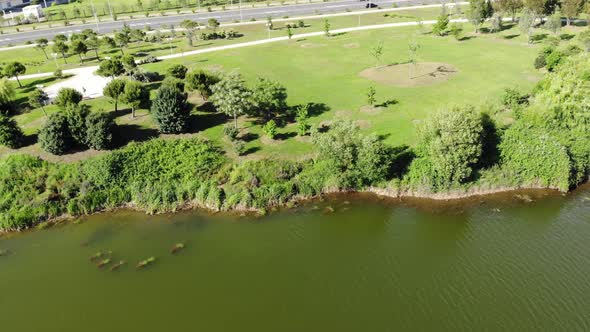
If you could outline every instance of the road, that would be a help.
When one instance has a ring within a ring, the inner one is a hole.
[[[270,16],[276,18],[287,16],[291,17],[317,14],[318,13],[327,14],[341,12],[348,10],[361,10],[366,8],[368,1],[352,0],[337,1],[289,5],[257,8],[245,7],[240,10],[231,10],[212,12],[204,12],[192,14],[163,16],[114,21],[88,24],[53,28],[9,34],[0,35],[0,46],[15,45],[42,38],[52,39],[55,35],[62,34],[68,35],[89,28],[104,34],[119,30],[126,23],[135,28],[143,28],[147,25],[155,29],[163,25],[168,26],[173,25],[178,26],[180,22],[187,19],[197,21],[205,24],[209,18],[214,18],[221,22],[249,21],[253,18],[258,20],[265,19]],[[441,3],[441,0],[374,0],[371,2],[384,8],[391,7],[394,3],[399,7]]]

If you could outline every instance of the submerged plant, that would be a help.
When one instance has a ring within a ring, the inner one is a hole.
[[[126,264],[126,261],[120,260],[122,261],[120,261],[112,266],[111,265],[110,271],[114,271],[118,269],[122,266]]]
[[[177,245],[176,243],[172,249],[171,248],[171,253],[174,254],[175,254],[179,251],[185,248],[185,244],[183,243],[177,243]]]
[[[99,252],[96,253],[90,257],[90,261],[95,261],[100,258],[103,257],[104,253],[99,251]]]
[[[107,258],[102,260],[97,264],[98,269],[99,268],[101,268],[111,263],[111,259],[110,258]]]
[[[153,263],[156,261],[156,258],[153,256],[139,262],[136,267],[138,269],[144,268]]]

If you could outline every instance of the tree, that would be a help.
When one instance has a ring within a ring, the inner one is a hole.
[[[181,64],[177,64],[172,66],[167,69],[167,73],[171,76],[181,80],[185,79],[188,68],[185,66]]]
[[[67,106],[67,107],[64,113],[67,123],[69,133],[72,139],[73,144],[80,146],[86,146],[87,129],[86,124],[86,119],[90,113],[90,106],[81,104],[77,105],[71,104]]]
[[[530,14],[533,18],[533,23],[537,18],[542,19],[542,16],[545,11],[547,0],[523,0],[523,5],[525,9],[529,11]]]
[[[80,61],[83,62],[83,60],[82,55],[86,55],[87,51],[88,53],[88,48],[86,44],[83,40],[77,39],[72,42],[72,44],[71,48],[74,53],[79,55]]]
[[[310,128],[310,125],[308,124],[309,114],[309,104],[305,104],[298,107],[296,111],[296,119],[298,126],[298,134],[301,136],[306,136]]]
[[[100,57],[98,52],[100,48],[101,42],[97,35],[90,35],[86,41],[85,42],[89,50],[91,50],[95,52],[96,59],[100,61]]]
[[[143,31],[139,29],[132,29],[128,34],[131,41],[135,41],[138,42],[143,41],[146,35],[147,34]]]
[[[46,48],[48,47],[48,40],[45,38],[40,38],[35,41],[36,45],[35,48],[42,51],[44,54],[47,60],[49,60],[49,58],[46,52]]]
[[[269,138],[273,139],[276,137],[277,133],[277,126],[275,121],[273,120],[269,120],[264,126],[262,129]]]
[[[64,35],[63,34],[59,34],[55,36],[54,37],[53,39],[54,43],[61,42],[67,42],[68,38]]]
[[[376,61],[376,65],[374,66],[377,68],[379,66],[381,58],[383,54],[383,44],[380,40],[377,45],[374,46],[371,50],[370,54],[374,57]]]
[[[39,132],[39,141],[42,149],[55,155],[61,155],[67,152],[71,147],[73,142],[71,135],[70,135],[66,118],[64,114],[58,112],[50,115],[44,126]]]
[[[14,61],[16,62],[11,62],[6,65],[3,69],[4,75],[8,77],[13,77],[17,80],[19,87],[23,88],[22,87],[22,85],[20,81],[18,76],[23,74],[26,73],[26,68],[22,63],[18,62]]]
[[[117,75],[118,76],[122,75],[125,71],[124,67],[120,59],[106,59],[101,62],[97,71],[97,74],[104,77],[110,77],[114,79]]]
[[[327,18],[326,20],[325,18],[324,23],[324,32],[326,37],[329,37],[330,35],[330,24]]]
[[[567,22],[567,25],[571,25],[571,20],[576,17],[581,13],[584,2],[584,0],[562,0],[561,3],[561,9],[566,18]]]
[[[494,0],[494,4],[499,12],[505,13],[508,17],[508,15],[512,18],[512,22],[515,22],[516,16],[517,13],[523,8],[523,4],[522,0]]]
[[[121,97],[121,101],[131,106],[132,114],[132,118],[135,118],[135,114],[136,108],[145,103],[149,100],[149,92],[146,88],[141,82],[134,80],[130,80],[126,82],[123,93]]]
[[[425,181],[435,190],[448,188],[454,185],[463,183],[473,176],[474,170],[482,155],[483,143],[483,132],[482,116],[471,107],[465,107],[439,111],[425,121],[418,129],[418,144],[416,148],[417,159],[413,161],[410,167],[409,176],[421,182]]]
[[[562,25],[561,12],[557,11],[551,15],[545,22],[543,26],[546,29],[550,31],[555,35],[561,30]]]
[[[215,75],[210,73],[205,72],[201,70],[202,71],[192,72],[188,73],[185,80],[186,84],[185,87],[190,91],[197,90],[203,99],[206,101],[212,93],[211,87],[219,82],[220,79]]]
[[[412,76],[412,72],[411,69],[416,66],[417,60],[417,53],[420,48],[420,44],[416,41],[417,40],[411,39],[408,44],[409,56],[409,61],[411,65],[410,67],[409,65],[409,77],[411,80]]]
[[[190,20],[185,20],[180,23],[181,27],[185,29],[186,33],[186,37],[188,42],[191,47],[193,46],[193,41],[195,37],[200,25],[198,22]]]
[[[242,78],[239,74],[233,73],[224,77],[216,84],[211,87],[212,94],[210,99],[217,110],[233,117],[234,119],[235,128],[238,129],[237,117],[250,109],[251,105],[251,91],[246,87]]]
[[[437,21],[433,26],[432,33],[439,36],[443,36],[446,34],[446,30],[449,23],[449,19],[447,14],[442,14],[438,16]]]
[[[15,149],[21,146],[24,140],[24,136],[22,131],[15,120],[5,115],[0,115],[0,145]]]
[[[57,96],[54,100],[54,103],[64,109],[71,105],[77,105],[81,102],[83,98],[82,94],[78,91],[74,89],[70,88],[61,88],[58,92]]]
[[[345,188],[357,188],[365,185],[369,185],[386,179],[392,162],[389,150],[374,134],[366,136],[360,133],[359,127],[350,121],[345,121],[339,120],[332,123],[328,131],[324,133],[314,130],[312,133],[312,141],[317,148],[320,161],[321,160],[327,161],[340,179],[340,185]]]
[[[469,20],[474,27],[476,33],[478,33],[480,26],[484,23],[486,19],[490,18],[493,14],[493,10],[489,1],[490,0],[469,0],[469,8],[467,12],[467,16]]]
[[[69,48],[69,47],[65,42],[61,41],[57,41],[53,43],[52,49],[54,53],[59,53],[61,54],[64,61],[67,65],[66,53],[68,52]]]
[[[220,25],[219,21],[218,20],[214,18],[210,18],[209,20],[208,18],[208,27],[214,31],[212,32],[216,32],[216,30]]]
[[[279,83],[265,78],[258,78],[257,84],[252,91],[251,97],[252,101],[252,108],[254,115],[259,116],[267,120],[272,119],[287,108],[287,89]]]
[[[492,33],[496,33],[501,32],[503,28],[503,23],[502,18],[499,14],[495,14],[492,16],[491,23],[491,31]]]
[[[376,90],[374,86],[370,86],[367,92],[367,101],[370,106],[373,106],[376,101],[375,94],[376,96]]]
[[[16,97],[16,91],[12,82],[7,79],[9,78],[4,77],[0,79],[0,112],[3,114],[8,114],[12,108],[14,101]]]
[[[171,86],[161,86],[158,90],[152,104],[151,112],[156,122],[160,128],[160,132],[170,134],[176,134],[185,132],[187,128],[190,115],[186,102],[187,97],[186,94]]]
[[[113,134],[116,125],[112,118],[109,114],[102,112],[91,112],[86,119],[86,128],[87,132],[86,137],[86,142],[88,147],[96,150],[104,150],[108,149],[112,146]]]
[[[289,40],[291,40],[292,36],[293,36],[293,32],[291,27],[289,24],[287,27],[287,35]]]
[[[111,81],[104,87],[103,92],[104,95],[113,99],[115,109],[114,110],[116,113],[118,110],[118,102],[120,97],[124,92],[126,81],[122,79],[114,79]]]
[[[128,46],[131,40],[130,35],[124,32],[117,32],[114,39],[122,54],[124,55],[124,53],[123,49]]]
[[[123,66],[125,72],[129,74],[133,72],[136,67],[137,69],[137,64],[135,59],[133,55],[129,54],[122,56],[120,60]]]
[[[107,47],[111,49],[116,48],[117,46],[117,44],[114,39],[108,36],[103,36],[102,40],[101,38],[103,44]]]
[[[452,23],[449,28],[449,34],[454,37],[457,41],[461,41],[462,27],[460,24],[456,23]]]
[[[41,89],[37,88],[30,93],[29,98],[29,105],[35,108],[41,108],[46,117],[47,115],[44,106],[49,102],[49,98],[47,94]]]
[[[518,25],[520,31],[524,34],[526,33],[527,37],[527,42],[530,44],[532,41],[532,37],[535,18],[531,11],[527,9],[525,9],[522,14],[519,20]]]

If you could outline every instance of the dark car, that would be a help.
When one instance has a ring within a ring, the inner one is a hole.
[[[377,4],[373,3],[367,3],[365,6],[365,8],[377,8],[378,6]]]

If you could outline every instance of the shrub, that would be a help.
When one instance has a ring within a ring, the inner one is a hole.
[[[225,136],[226,136],[232,141],[236,140],[238,136],[239,132],[238,128],[235,127],[235,126],[228,124],[227,124],[223,126],[223,132]]]
[[[534,63],[534,65],[535,69],[539,69],[544,68],[547,64],[546,59],[546,55],[542,54],[540,54],[535,58]]]
[[[264,125],[263,130],[268,137],[272,139],[273,139],[276,137],[277,133],[277,126],[275,121],[274,120],[270,120]]]
[[[39,133],[39,141],[42,149],[50,153],[57,155],[61,155],[67,152],[71,147],[73,143],[73,140],[69,131],[67,119],[63,113],[55,113],[50,115],[44,126]]]
[[[169,75],[178,79],[184,79],[188,70],[189,69],[185,66],[180,64],[176,64],[168,68],[167,72],[168,74]]]
[[[17,148],[22,145],[24,136],[20,128],[14,119],[11,118],[4,115],[0,115],[0,145],[2,145],[11,148]]]
[[[559,51],[555,51],[546,56],[546,67],[548,71],[554,71],[558,65],[559,65],[563,62],[564,58],[563,52]]]
[[[109,114],[101,112],[94,112],[89,114],[86,120],[87,135],[86,140],[88,147],[98,150],[105,150],[110,148],[112,144],[114,128],[115,128],[115,123]]]
[[[162,133],[181,133],[186,131],[190,114],[186,103],[187,95],[174,87],[162,85],[158,90],[152,104],[151,112]]]
[[[55,104],[63,108],[65,108],[71,105],[78,105],[82,101],[83,97],[81,93],[74,89],[70,88],[61,88],[58,93],[54,101]]]
[[[81,146],[85,146],[86,142],[87,134],[86,119],[90,112],[89,105],[69,105],[65,112],[68,129],[74,144]]]

